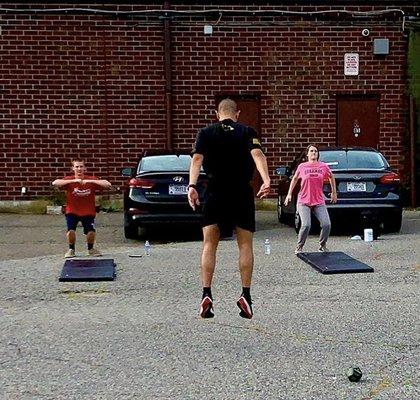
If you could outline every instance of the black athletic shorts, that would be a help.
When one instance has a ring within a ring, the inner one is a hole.
[[[217,224],[221,232],[222,236],[231,236],[234,228],[237,227],[247,230],[251,232],[255,232],[255,208],[253,188],[250,184],[246,184],[238,188],[216,189],[209,185],[205,194],[205,201],[203,209],[203,227],[210,225]]]
[[[85,236],[88,232],[92,231],[95,232],[95,216],[78,216],[74,214],[66,214],[67,230],[76,230],[79,221],[81,222],[84,229],[84,232]]]

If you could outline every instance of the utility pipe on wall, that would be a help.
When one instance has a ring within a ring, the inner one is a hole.
[[[170,19],[171,17],[167,14],[165,14],[164,21],[164,53],[165,83],[165,98],[166,120],[166,146],[168,150],[172,150],[172,71],[171,48],[171,32]],[[164,5],[165,10],[169,10],[170,6],[170,1],[165,0]]]
[[[410,97],[409,109],[410,123],[409,132],[410,130],[410,166],[411,172],[410,170],[411,182],[411,207],[415,208],[417,204],[417,200],[416,173],[416,116],[416,104],[414,98]]]

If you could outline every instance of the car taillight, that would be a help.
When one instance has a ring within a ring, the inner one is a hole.
[[[132,188],[138,188],[151,189],[154,185],[154,181],[146,179],[138,178],[132,178],[129,182],[129,187]]]
[[[330,182],[328,177],[326,177],[323,179],[323,184],[326,185],[324,184],[329,184]]]
[[[393,172],[383,175],[380,179],[380,182],[383,184],[399,184],[400,182],[400,178],[398,174]]]

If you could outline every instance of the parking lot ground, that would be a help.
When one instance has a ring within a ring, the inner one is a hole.
[[[105,256],[114,258],[117,264],[117,278],[114,282],[60,283],[58,279],[64,260],[64,221],[62,216],[0,215],[0,399],[240,399],[411,400],[419,398],[419,325],[420,219],[418,211],[405,212],[402,233],[385,235],[370,243],[351,240],[349,235],[331,236],[329,249],[342,251],[374,267],[375,273],[365,274],[322,275],[293,255],[297,235],[292,228],[277,224],[275,212],[258,212],[255,239],[255,262],[253,292],[255,317],[250,321],[239,318],[236,301],[241,291],[236,263],[237,253],[235,241],[229,240],[220,242],[213,292],[215,299],[215,318],[207,321],[197,317],[201,292],[199,276],[200,237],[182,237],[178,231],[166,232],[162,240],[155,232],[151,257],[132,258],[128,255],[142,251],[142,243],[122,239],[122,214],[99,214],[98,219],[98,244]],[[346,377],[347,368],[359,365],[363,373],[361,381],[353,384]],[[264,255],[263,242],[268,237],[271,243],[271,255]],[[316,237],[311,235],[305,250],[316,250]]]

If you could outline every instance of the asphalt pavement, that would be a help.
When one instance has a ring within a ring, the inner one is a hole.
[[[98,219],[98,245],[106,258],[113,258],[117,265],[117,279],[112,282],[82,283],[60,283],[58,279],[64,260],[64,222],[62,216],[0,215],[0,399],[183,399],[380,400],[413,400],[419,398],[419,325],[420,217],[417,211],[405,212],[402,233],[385,235],[370,243],[350,239],[351,233],[332,236],[329,241],[329,249],[344,252],[373,267],[376,272],[367,274],[322,275],[293,254],[297,236],[292,228],[278,224],[275,212],[257,212],[257,231],[255,235],[255,266],[252,292],[255,316],[251,321],[240,318],[236,302],[241,290],[237,265],[237,249],[235,240],[222,241],[219,247],[213,293],[215,300],[215,319],[203,320],[197,316],[201,292],[199,277],[200,236],[193,232],[187,234],[165,227],[151,235],[152,253],[150,257],[131,258],[132,254],[142,254],[144,243],[122,239],[122,214],[99,214]],[[348,368],[359,366],[363,374],[360,382],[350,382],[346,375]],[[317,236],[310,236],[305,251],[316,251]],[[265,255],[263,243],[267,237],[271,242],[271,255]],[[84,246],[78,243],[77,252],[85,254]]]

